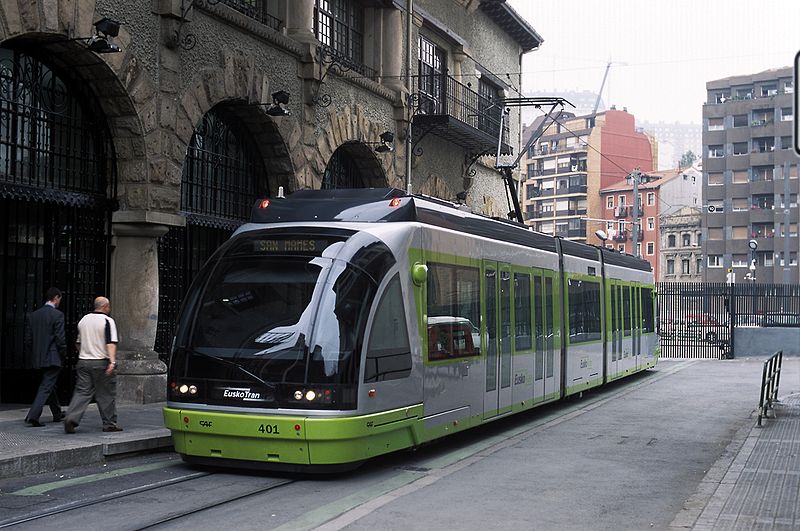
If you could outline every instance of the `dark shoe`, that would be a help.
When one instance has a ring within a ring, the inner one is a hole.
[[[77,426],[73,421],[65,420],[64,423],[64,427],[65,433],[70,434],[74,434]]]
[[[120,432],[124,430],[120,427],[115,425],[113,425],[109,426],[103,427],[102,431],[105,432]]]
[[[63,421],[65,417],[65,413],[62,411],[61,410],[58,414],[53,416],[53,422],[56,423]]]
[[[41,423],[37,420],[31,419],[26,419],[25,423],[29,426],[27,427],[44,427],[45,425]]]

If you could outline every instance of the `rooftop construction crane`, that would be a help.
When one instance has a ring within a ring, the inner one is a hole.
[[[614,64],[618,65],[627,66],[627,63],[616,62],[608,61],[605,70],[604,74],[594,107],[593,106],[592,114],[596,114],[597,110],[599,106],[602,95],[603,88],[606,82],[610,67]]]

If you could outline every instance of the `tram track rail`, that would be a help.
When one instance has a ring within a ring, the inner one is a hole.
[[[208,471],[203,471],[135,487],[99,496],[90,500],[83,500],[71,502],[56,506],[43,511],[3,520],[0,520],[0,529],[5,529],[77,510],[100,505],[135,495],[169,487],[215,475],[220,472]],[[174,511],[154,521],[137,524],[136,529],[151,529],[172,521],[259,494],[296,482],[296,480],[286,479],[270,483],[251,490],[228,497],[210,504],[181,511]]]

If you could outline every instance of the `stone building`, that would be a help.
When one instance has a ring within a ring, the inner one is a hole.
[[[96,295],[109,294],[120,333],[119,393],[121,401],[150,401],[164,396],[165,367],[157,354],[167,354],[180,301],[199,266],[248,216],[255,199],[306,188],[397,187],[452,200],[463,191],[472,209],[491,215],[505,214],[506,192],[499,174],[481,163],[481,155],[494,152],[501,134],[504,153],[519,145],[519,119],[512,112],[501,125],[502,108],[495,102],[520,86],[521,55],[541,45],[540,35],[502,0],[416,1],[410,30],[411,70],[407,79],[404,64],[407,36],[405,2],[386,0],[164,0],[125,2],[117,0],[6,0],[0,3],[0,314],[0,402],[26,402],[35,388],[25,365],[23,343],[24,315],[42,303],[42,293],[51,285],[62,287],[69,345],[74,339],[75,324]],[[75,354],[72,350],[58,389],[63,399],[70,395]],[[406,175],[406,136],[411,129],[412,175]]]
[[[660,235],[659,272],[658,281],[678,281],[685,282],[702,281],[703,257],[701,250],[701,219],[700,208],[685,206],[660,218]]]

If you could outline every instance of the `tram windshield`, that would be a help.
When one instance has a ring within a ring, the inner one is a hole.
[[[281,405],[311,407],[305,398],[309,389],[328,397],[327,405],[353,404],[367,317],[381,279],[395,261],[387,247],[372,237],[354,236],[345,241],[345,237],[299,238],[295,235],[278,238],[245,233],[207,264],[204,278],[192,287],[199,293],[189,295],[178,330],[170,368],[170,382],[195,385],[196,393],[175,398],[247,405],[239,396],[258,395],[259,399],[250,401],[253,406]]]

